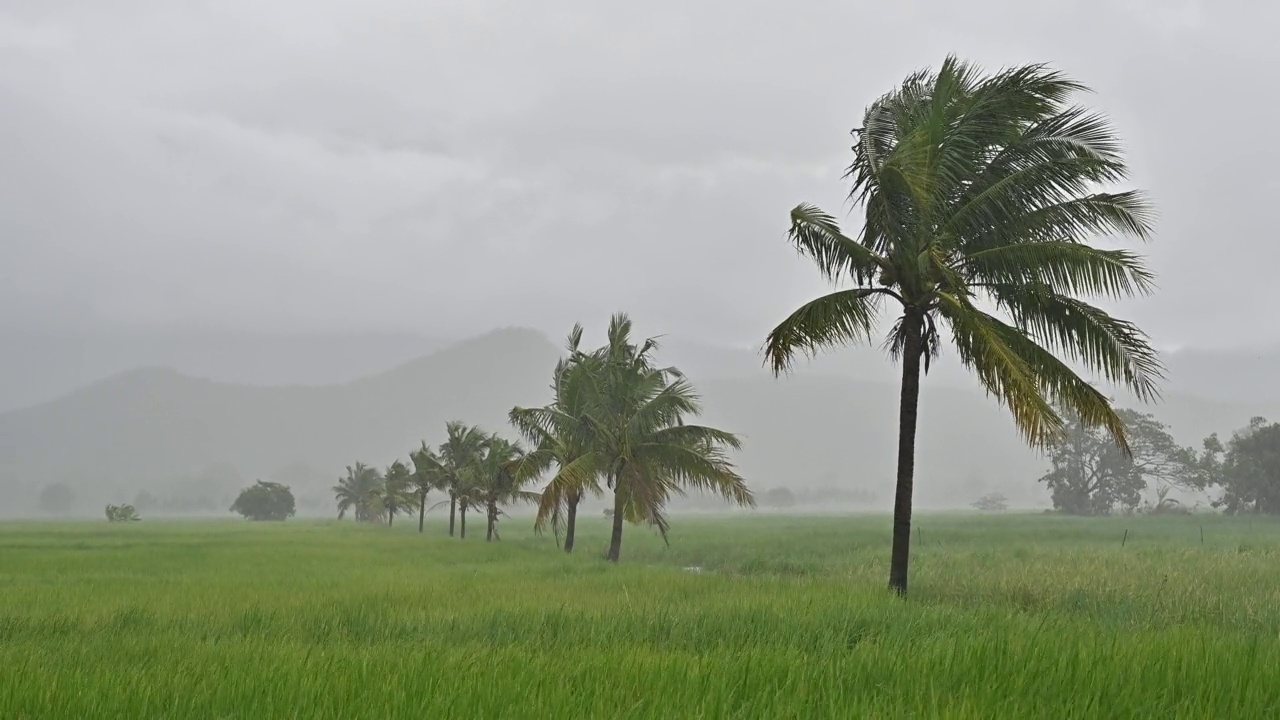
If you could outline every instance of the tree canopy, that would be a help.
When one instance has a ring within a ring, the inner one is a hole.
[[[255,484],[242,490],[231,506],[229,511],[237,513],[252,521],[283,521],[295,515],[295,498],[290,488],[280,483],[258,480]]]

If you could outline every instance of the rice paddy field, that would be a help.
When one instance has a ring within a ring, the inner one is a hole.
[[[886,592],[889,521],[881,517],[676,517],[669,548],[645,529],[629,527],[618,567],[601,560],[608,532],[602,520],[584,525],[574,557],[558,552],[552,537],[535,538],[521,518],[503,521],[501,543],[446,538],[437,519],[421,537],[409,523],[392,529],[297,519],[284,524],[146,521],[124,526],[101,522],[0,524],[0,719],[169,718],[985,718],[1280,718],[1280,523],[1213,517],[1144,517],[1097,520],[1015,515],[921,515],[908,601]]]

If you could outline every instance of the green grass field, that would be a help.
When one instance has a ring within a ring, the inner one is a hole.
[[[216,522],[0,524],[0,719],[167,718],[867,718],[1262,718],[1280,714],[1280,523],[1214,517],[1083,520],[1033,515],[994,516],[920,516],[910,600],[887,595],[888,518],[676,518],[669,549],[645,529],[629,528],[620,567],[601,561],[607,529],[601,521],[584,527],[576,557],[564,557],[549,538],[534,538],[521,518],[503,522],[503,542],[459,541],[442,536],[438,519],[421,537],[408,525],[391,529],[302,520],[280,525]]]

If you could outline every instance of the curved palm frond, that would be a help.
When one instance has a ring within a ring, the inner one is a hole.
[[[880,296],[879,290],[871,287],[837,291],[804,304],[768,334],[764,350],[767,364],[776,375],[782,374],[792,366],[799,353],[811,358],[821,351],[863,341],[870,343],[879,310],[877,302]]]

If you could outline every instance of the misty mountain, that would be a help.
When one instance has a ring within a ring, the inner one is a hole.
[[[83,332],[0,329],[0,412],[44,403],[98,381],[142,367],[167,366],[188,375],[238,384],[269,385],[329,385],[372,374],[447,346],[452,341],[406,333],[318,333],[272,334],[203,329],[162,328]]]
[[[549,398],[550,372],[561,350],[538,331],[515,329],[494,332],[350,382],[319,386],[261,386],[200,379],[167,368],[146,368],[122,373],[46,404],[0,415],[0,486],[10,491],[9,513],[29,512],[37,488],[53,482],[71,483],[87,506],[130,500],[140,489],[159,494],[176,487],[213,492],[220,498],[255,476],[306,485],[321,495],[346,466],[358,460],[383,466],[425,440],[437,444],[447,420],[458,419],[507,432],[506,415],[511,406],[541,404]],[[871,493],[880,508],[890,503],[897,432],[897,391],[892,366],[868,354],[858,355],[837,374],[817,363],[775,380],[753,351],[674,344],[664,346],[660,360],[681,364],[702,394],[708,422],[744,435],[745,446],[738,458],[740,469],[755,489],[838,487]],[[1041,456],[1023,445],[1005,411],[954,368],[947,376],[925,378],[920,416],[917,491],[921,507],[961,506],[984,492],[999,490],[1021,505],[1042,504],[1046,494],[1035,481],[1046,468]],[[1231,404],[1171,393],[1161,405],[1145,408],[1169,424],[1181,443],[1195,446],[1209,432],[1227,433],[1272,407],[1264,402]],[[869,377],[858,378],[846,369],[865,362]]]
[[[560,352],[539,333],[511,330],[492,333],[374,375],[341,385],[265,387],[226,383],[190,377],[169,369],[146,368],[117,375],[47,404],[0,415],[0,486],[43,484],[61,481],[94,490],[95,497],[108,492],[133,491],[172,479],[189,477],[213,466],[232,466],[245,476],[266,477],[281,469],[300,464],[324,470],[333,481],[345,465],[360,460],[380,463],[404,456],[424,438],[434,442],[448,420],[462,418],[498,429],[512,404],[542,404],[549,394],[549,372]]]

